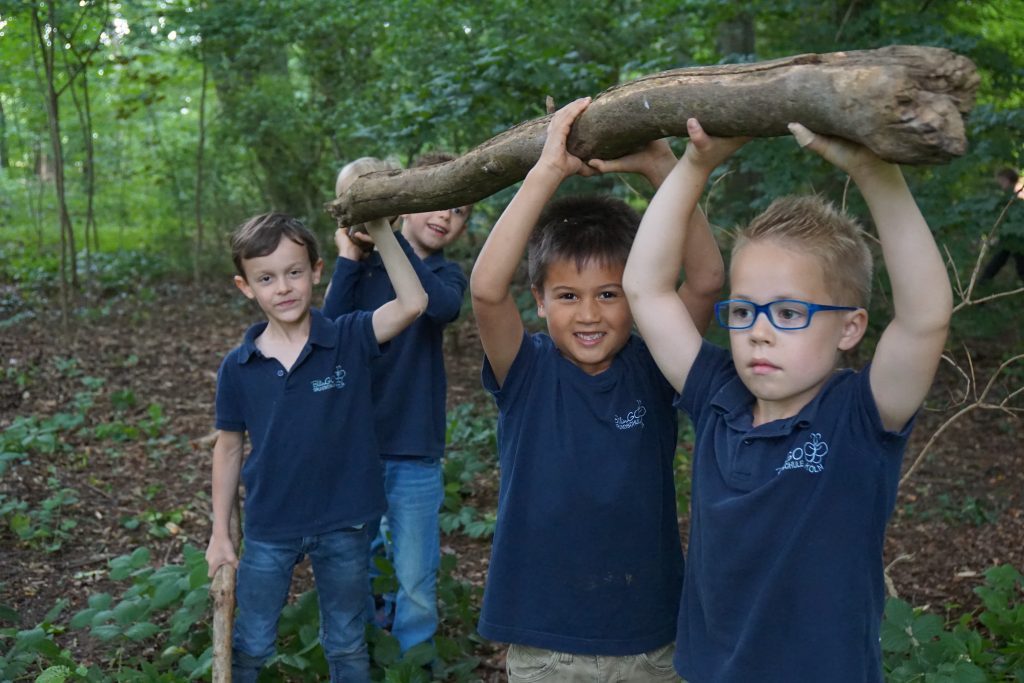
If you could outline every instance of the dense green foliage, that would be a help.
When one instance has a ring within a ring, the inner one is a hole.
[[[985,3],[793,0],[736,4],[705,0],[643,2],[553,3],[517,0],[461,6],[417,0],[325,4],[316,0],[221,1],[153,0],[132,3],[6,0],[0,4],[0,214],[7,245],[4,261],[17,260],[17,250],[53,253],[60,237],[53,181],[56,166],[44,100],[46,45],[52,48],[69,216],[75,248],[81,252],[139,247],[173,254],[186,273],[201,219],[204,244],[221,245],[220,236],[244,216],[270,207],[297,213],[326,231],[331,223],[321,207],[330,194],[337,167],[360,155],[389,156],[405,164],[417,153],[434,146],[462,152],[521,121],[541,115],[546,94],[561,102],[661,69],[905,43],[946,46],[974,59],[983,78],[977,106],[969,121],[970,154],[948,166],[910,171],[913,188],[937,231],[967,254],[995,218],[991,175],[996,166],[1019,165],[1024,118],[1020,108],[1024,82],[1024,7],[1013,0],[991,0]],[[780,192],[804,189],[839,190],[843,179],[781,141],[749,146],[740,157],[743,185],[730,188],[712,208],[716,223],[730,226]],[[201,272],[224,267],[220,248],[198,250]],[[488,226],[507,196],[500,194],[476,213],[475,225]],[[51,21],[64,40],[53,43]],[[608,188],[611,181],[597,180],[587,186]],[[90,168],[96,185],[90,200]],[[90,203],[96,227],[90,232]]]

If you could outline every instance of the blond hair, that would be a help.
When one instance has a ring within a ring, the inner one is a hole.
[[[873,260],[861,227],[856,220],[838,209],[830,202],[816,195],[803,196],[787,196],[779,198],[745,227],[738,229],[732,251],[733,258],[748,242],[771,241],[805,252],[816,258],[822,267],[826,286],[834,304],[866,307],[870,299],[873,267]]]
[[[398,167],[391,162],[373,157],[366,156],[353,160],[342,167],[337,175],[335,189],[335,196],[340,197],[351,185],[354,180],[360,176],[373,172],[394,170]]]

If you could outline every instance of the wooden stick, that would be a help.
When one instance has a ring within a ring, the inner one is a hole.
[[[227,563],[219,567],[211,583],[210,592],[213,599],[213,636],[212,679],[213,683],[231,683],[232,640],[235,599],[236,569]],[[237,494],[229,525],[232,544],[236,550],[240,552],[240,519],[239,500]]]
[[[598,95],[574,125],[566,145],[580,159],[612,159],[634,151],[655,138],[686,135],[686,118],[695,116],[710,135],[766,137],[788,135],[787,123],[797,121],[818,133],[840,136],[864,145],[889,162],[911,164],[941,164],[967,152],[964,118],[972,108],[979,79],[972,61],[944,48],[917,46],[893,46],[871,50],[802,55],[765,62],[685,68],[650,75],[614,87]],[[450,162],[419,168],[371,173],[358,177],[344,193],[325,207],[343,225],[358,224],[374,218],[460,206],[473,203],[521,180],[540,156],[550,115],[515,126]]]

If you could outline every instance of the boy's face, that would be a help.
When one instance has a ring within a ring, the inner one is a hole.
[[[271,254],[241,261],[247,277],[234,276],[235,283],[247,298],[255,301],[271,322],[287,325],[299,322],[306,316],[311,305],[313,288],[320,280],[323,263],[311,264],[306,246],[297,243],[285,236]]]
[[[417,254],[422,258],[442,250],[453,242],[465,231],[471,207],[467,205],[458,208],[402,215],[402,234],[409,242]]]
[[[633,319],[622,286],[624,264],[610,265],[589,262],[579,271],[571,260],[555,260],[548,265],[542,291],[533,287],[539,317],[546,319],[548,332],[557,347],[564,357],[588,374],[595,375],[609,368],[615,356],[627,343],[633,327]]]
[[[840,351],[851,349],[859,342],[866,328],[867,314],[862,308],[855,311],[821,311],[814,314],[807,328],[796,330],[779,330],[773,327],[765,314],[758,315],[752,328],[730,331],[730,343],[735,367],[742,381],[756,397],[755,424],[792,416],[813,399],[835,368]],[[748,300],[759,305],[781,299],[794,299],[818,304],[849,305],[847,301],[834,301],[827,288],[823,268],[814,256],[785,245],[768,241],[753,241],[741,248],[734,256],[731,268],[731,298]]]

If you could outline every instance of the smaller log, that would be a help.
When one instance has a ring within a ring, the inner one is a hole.
[[[230,683],[232,679],[231,669],[233,624],[236,578],[236,569],[230,565],[222,565],[217,571],[211,583],[210,592],[213,602],[213,634],[212,679],[213,683]]]
[[[569,151],[585,160],[596,158],[612,159],[636,150],[655,138],[685,135],[685,119],[696,116],[711,135],[768,137],[788,135],[787,124],[796,120],[818,133],[840,136],[863,144],[888,161],[905,164],[938,164],[965,153],[967,146],[963,119],[972,108],[979,79],[971,60],[943,48],[916,46],[892,46],[871,50],[802,55],[759,63],[686,68],[658,73],[613,87],[597,96],[575,124],[568,140]],[[386,216],[460,206],[473,203],[521,180],[540,156],[550,115],[514,126],[455,160],[434,166],[373,173],[358,177],[347,191],[325,207],[344,226]]]
[[[232,683],[232,641],[235,601],[236,571],[233,566],[226,564],[220,566],[214,576],[209,590],[213,603],[213,624],[212,683]],[[240,548],[241,537],[239,504],[236,496],[229,527],[232,544],[237,552]]]

